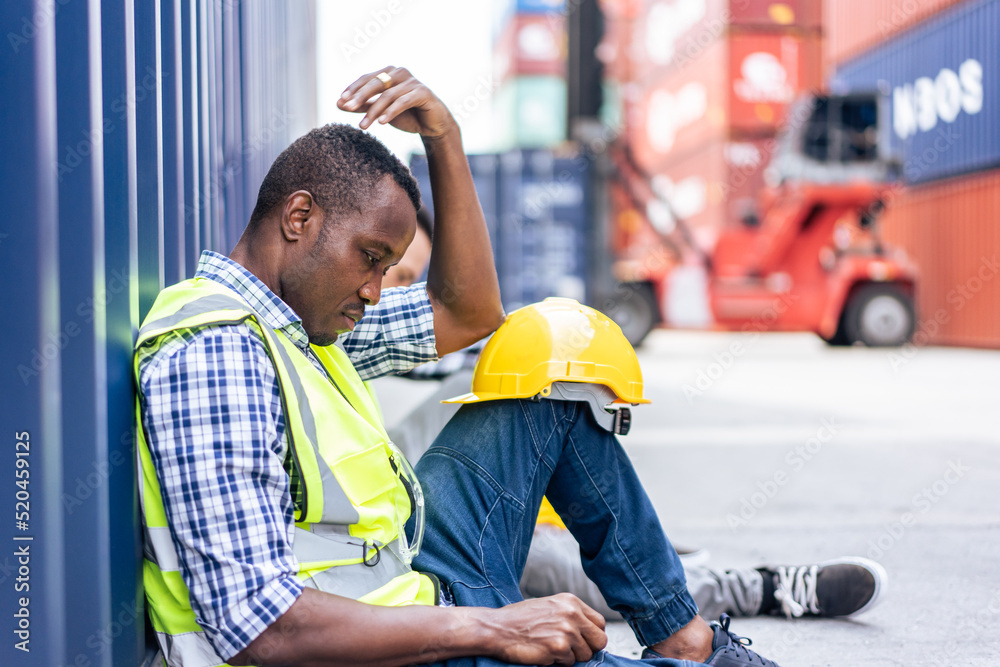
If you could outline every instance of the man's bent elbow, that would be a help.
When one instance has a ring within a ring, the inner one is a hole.
[[[501,306],[497,305],[497,307],[486,310],[477,314],[475,318],[471,318],[463,324],[463,336],[465,339],[463,348],[473,344],[491,335],[500,327],[506,318],[506,314]]]
[[[492,334],[502,325],[506,318],[506,314],[501,304],[498,302],[491,307],[486,309],[477,318],[473,327],[475,338],[473,342],[483,339]]]

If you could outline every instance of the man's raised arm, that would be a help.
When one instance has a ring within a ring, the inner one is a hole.
[[[462,349],[491,333],[502,323],[504,315],[488,232],[464,151],[459,126],[441,100],[403,68],[387,67],[378,72],[366,74],[347,87],[337,105],[342,109],[365,114],[359,125],[365,130],[375,122],[388,123],[404,131],[420,134],[427,152],[435,214],[434,240],[427,282],[428,292],[434,311],[434,325],[437,353],[441,355]]]

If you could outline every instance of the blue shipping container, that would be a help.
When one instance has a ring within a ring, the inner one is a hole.
[[[497,234],[498,220],[497,198],[498,194],[498,181],[497,156],[492,154],[468,155],[468,161],[489,234],[495,257],[497,252],[498,244]],[[423,203],[433,217],[434,210],[427,159],[425,155],[413,155],[410,160],[410,170],[418,183]]]
[[[263,3],[181,0],[55,1],[9,0],[0,4],[4,104],[0,106],[0,190],[6,223],[0,225],[0,282],[8,288],[3,301],[9,324],[0,335],[0,420],[9,456],[3,464],[10,507],[20,513],[0,526],[0,538],[9,547],[0,560],[0,636],[0,665],[135,667],[151,656],[145,643],[145,602],[141,586],[142,551],[135,466],[132,349],[139,324],[160,288],[193,275],[201,248],[230,252],[245,225],[267,167],[283,147],[315,123],[315,77],[314,4],[297,0]]]
[[[524,150],[505,153],[500,156],[500,224],[498,232],[501,261],[498,265],[502,297],[506,308],[512,309],[552,296],[564,296],[586,301],[588,297],[588,243],[590,218],[586,193],[590,172],[590,162],[584,157],[558,157],[546,150]]]
[[[904,160],[904,178],[911,183],[923,183],[1000,165],[1000,62],[997,56],[997,37],[1000,33],[1000,3],[996,0],[972,0],[950,9],[860,57],[842,64],[832,79],[831,88],[835,93],[881,91],[890,97],[892,152]]]
[[[474,155],[469,157],[470,166],[490,234],[504,306],[508,311],[550,296],[565,296],[584,301],[589,297],[588,243],[590,218],[588,212],[587,183],[590,176],[590,164],[584,157],[556,157],[550,150],[515,151],[491,155]],[[411,159],[410,168],[418,182],[426,205],[434,212],[426,157],[417,155]]]

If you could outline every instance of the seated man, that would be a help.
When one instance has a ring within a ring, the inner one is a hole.
[[[678,559],[617,440],[577,401],[504,400],[462,408],[418,465],[419,481],[388,437],[362,379],[403,370],[465,347],[496,329],[503,317],[486,228],[462,149],[459,127],[439,99],[402,69],[388,68],[359,78],[343,94],[339,106],[362,114],[362,130],[378,120],[421,135],[427,149],[437,216],[437,231],[427,283],[380,295],[382,275],[401,258],[413,237],[420,193],[405,167],[371,136],[343,125],[318,128],[295,142],[277,158],[263,181],[247,230],[229,257],[205,251],[195,278],[163,290],[141,328],[136,346],[138,445],[145,547],[144,578],[150,616],[168,665],[404,665],[440,661],[450,665],[638,664],[605,653],[604,618],[570,594],[522,601],[518,583],[542,494],[564,515],[583,507],[573,531],[601,593],[629,623],[653,664],[768,665],[722,623],[711,626],[698,616]]]

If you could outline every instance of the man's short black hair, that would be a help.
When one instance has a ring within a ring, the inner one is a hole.
[[[421,207],[420,193],[416,182],[408,168],[375,137],[361,130],[345,124],[329,124],[313,130],[296,140],[278,156],[272,164],[259,189],[257,202],[250,220],[251,229],[276,207],[282,204],[289,195],[299,190],[305,190],[311,193],[320,207],[327,212],[360,212],[376,186],[385,176],[390,176],[407,193],[416,211]]]

